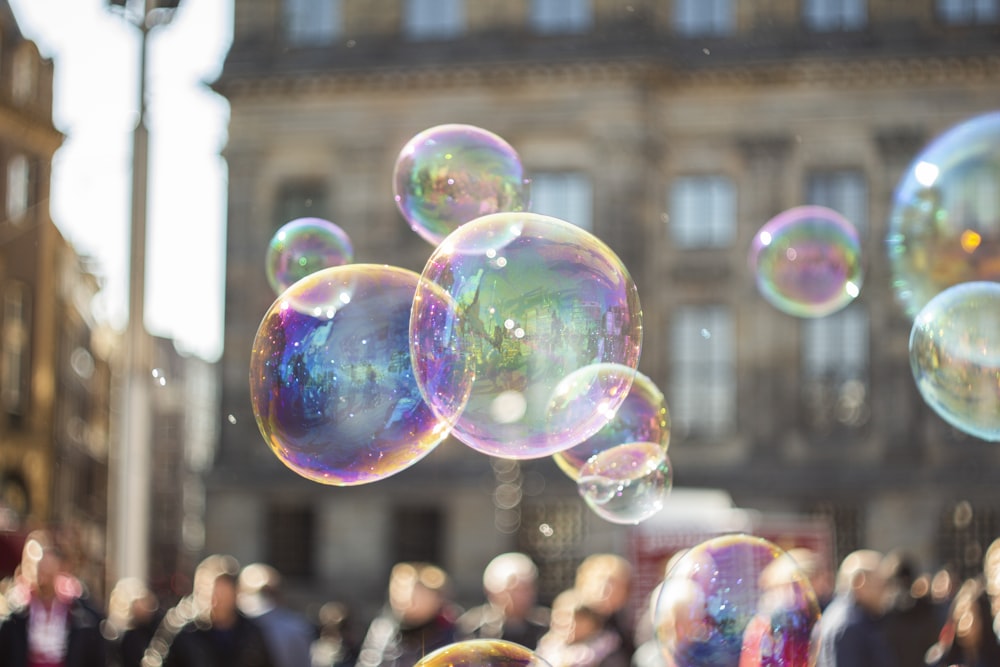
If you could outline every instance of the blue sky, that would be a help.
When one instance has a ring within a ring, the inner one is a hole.
[[[145,322],[151,333],[174,338],[180,349],[213,361],[221,354],[222,338],[226,171],[219,153],[225,145],[228,105],[205,85],[217,77],[231,39],[232,0],[183,0],[171,23],[151,31],[147,89],[150,165]],[[54,123],[67,137],[54,159],[50,209],[55,222],[80,253],[96,258],[106,285],[95,306],[103,319],[120,328],[126,323],[132,139],[138,108],[139,31],[102,0],[9,0],[24,35],[36,43],[44,56],[54,59]]]

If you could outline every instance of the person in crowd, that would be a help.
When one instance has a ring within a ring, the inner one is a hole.
[[[319,637],[311,644],[311,667],[349,667],[354,664],[357,659],[357,647],[350,631],[348,608],[345,604],[335,601],[324,603],[319,611]]]
[[[1000,538],[996,538],[989,546],[984,556],[983,572],[985,588],[990,599],[994,623],[993,632],[1000,639]]]
[[[825,610],[832,598],[834,589],[832,572],[827,560],[814,550],[806,547],[793,547],[786,552],[796,564],[809,581],[817,600],[820,610]]]
[[[388,605],[371,621],[361,646],[357,663],[358,667],[410,667],[428,653],[456,641],[458,637],[457,620],[460,612],[450,599],[449,578],[445,571],[433,564],[417,562],[403,562],[395,565],[390,573]]]
[[[624,652],[630,655],[635,651],[633,625],[628,617],[626,608],[632,585],[632,565],[628,560],[618,555],[606,553],[599,553],[586,557],[577,568],[573,587],[582,598],[584,605],[604,619],[605,627],[618,634]]]
[[[511,552],[496,556],[484,569],[483,582],[487,603],[468,610],[458,620],[460,634],[467,638],[487,638],[511,641],[533,649],[548,629],[550,611],[536,605],[538,570],[533,561],[523,553]]]
[[[239,574],[239,609],[260,627],[276,667],[309,667],[311,663],[310,650],[317,632],[306,618],[283,605],[279,597],[281,578],[277,570],[269,565],[261,563],[254,563],[244,567]]]
[[[262,631],[255,622],[246,617],[238,608],[238,576],[236,572],[227,570],[217,574],[212,581],[210,605],[207,616],[202,618],[193,631],[193,637],[199,659],[211,667],[271,667],[275,666]]]
[[[873,550],[858,550],[845,557],[838,571],[835,587],[835,595],[820,621],[817,667],[895,667],[896,663],[883,630],[880,625],[880,618],[884,610],[885,582],[881,568],[882,554]]]
[[[105,667],[107,660],[106,644],[100,629],[103,618],[83,597],[83,588],[67,569],[67,560],[50,532],[38,531],[28,536],[24,546],[18,582],[8,594],[9,614],[0,623],[0,667]]]
[[[882,624],[889,644],[895,656],[897,667],[923,667],[926,652],[937,640],[941,625],[938,614],[930,598],[929,577],[919,576],[915,562],[909,555],[900,551],[894,551],[885,556],[882,567],[887,583],[887,602]]]
[[[961,586],[953,599],[945,626],[941,631],[939,641],[927,651],[925,663],[934,667],[994,667],[1000,664],[1000,643],[992,631],[993,619],[990,601],[983,584],[979,579],[967,579]]]
[[[958,586],[958,578],[953,567],[949,564],[944,564],[931,576],[931,599],[938,613],[939,619],[942,625],[946,622],[951,605]]]
[[[628,667],[631,662],[631,653],[625,646],[620,633],[607,623],[607,617],[600,611],[590,606],[589,598],[576,589],[569,589],[559,594],[553,602],[550,630],[540,640],[535,652],[553,667]]]
[[[118,580],[110,595],[109,610],[104,635],[110,642],[111,664],[121,667],[139,667],[147,648],[150,644],[164,616],[156,596],[141,580],[131,577]]]

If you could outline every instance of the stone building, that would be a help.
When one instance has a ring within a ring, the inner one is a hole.
[[[883,246],[892,191],[906,166],[926,140],[965,118],[993,109],[1000,75],[998,0],[783,0],[749,3],[727,0],[235,0],[233,45],[215,87],[231,104],[225,338],[221,382],[223,427],[208,496],[206,549],[276,564],[304,598],[337,597],[369,610],[380,602],[391,563],[404,558],[434,559],[455,576],[462,600],[477,600],[481,567],[500,549],[524,548],[542,562],[548,595],[567,584],[574,565],[590,551],[628,549],[630,530],[605,523],[585,510],[569,480],[547,461],[492,461],[450,440],[410,471],[368,487],[326,488],[300,479],[277,462],[257,432],[248,395],[248,359],[257,325],[273,299],[262,268],[265,248],[276,227],[303,214],[330,218],[351,235],[359,262],[383,262],[419,271],[432,249],[409,229],[393,205],[391,175],[397,153],[412,135],[434,125],[460,121],[491,129],[517,148],[533,181],[533,208],[583,225],[610,245],[631,269],[645,313],[641,370],[665,391],[674,423],[670,450],[677,486],[724,489],[738,505],[770,513],[826,517],[835,530],[834,559],[857,546],[909,548],[930,568],[949,563],[965,573],[977,569],[984,544],[1000,533],[1000,506],[992,485],[1000,450],[950,429],[923,404],[915,389],[906,354],[910,323],[894,302]],[[823,319],[796,319],[771,308],[759,295],[745,265],[750,240],[761,224],[784,209],[807,203],[832,206],[853,221],[863,238],[866,276],[861,296],[845,310]]]

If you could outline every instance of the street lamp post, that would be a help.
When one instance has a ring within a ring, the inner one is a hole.
[[[150,397],[152,357],[151,341],[144,327],[145,300],[148,163],[148,129],[146,125],[146,94],[148,47],[148,35],[155,26],[168,24],[180,0],[108,0],[109,6],[119,7],[123,16],[140,30],[140,47],[137,120],[133,136],[133,161],[132,165],[128,320],[125,337],[126,348],[122,409],[116,458],[112,460],[111,472],[113,491],[109,496],[111,521],[108,576],[111,581],[124,577],[136,577],[145,581],[148,575],[150,530],[151,466],[151,420]]]

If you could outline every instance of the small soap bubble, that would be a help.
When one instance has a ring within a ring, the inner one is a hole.
[[[910,365],[919,391],[925,402],[946,421],[959,430],[987,441],[1000,441],[1000,396],[997,379],[1000,375],[1000,283],[978,281],[951,286],[932,298],[919,312],[912,327],[909,343]]]
[[[298,280],[319,270],[351,263],[353,259],[353,247],[347,234],[336,224],[321,218],[307,217],[293,220],[280,227],[270,241],[265,257],[265,268],[268,281],[275,294],[279,295]]]
[[[439,245],[425,266],[416,295],[410,324],[412,357],[417,381],[428,403],[449,423],[454,423],[454,437],[483,453],[503,458],[527,459],[547,456],[582,442],[606,424],[607,415],[589,414],[577,420],[571,399],[554,406],[553,397],[560,382],[590,364],[615,363],[636,369],[641,345],[641,310],[635,285],[621,261],[603,242],[575,225],[550,217],[526,212],[493,214],[463,224]],[[453,311],[436,310],[436,301],[425,302],[421,299],[424,286],[441,289],[455,306]],[[453,389],[444,381],[449,378],[472,384],[467,404],[452,401]],[[605,398],[610,411],[625,398],[624,390]],[[469,377],[441,373],[458,368],[467,362]],[[583,391],[578,396],[593,400],[592,394]],[[508,261],[502,267],[495,260],[502,256]]]
[[[493,213],[525,210],[529,203],[529,188],[519,156],[505,140],[493,133],[472,125],[448,124],[429,128],[413,137],[402,149],[395,164],[393,184],[396,204],[403,217],[416,233],[435,246],[461,225],[481,216]]]
[[[806,667],[810,666],[813,630],[820,617],[820,609],[809,581],[792,558],[773,543],[759,537],[736,534],[709,539],[691,548],[671,567],[660,589],[654,613],[654,630],[667,663],[679,667],[693,667],[749,664]]]
[[[619,524],[637,524],[653,516],[661,510],[672,487],[673,474],[669,459],[661,443],[642,443],[623,444],[609,448],[592,457],[581,467],[577,481],[578,491],[590,508],[599,516],[608,521]]]
[[[948,287],[965,282],[1000,280],[1000,193],[997,187],[1000,170],[1000,112],[992,112],[966,120],[945,131],[914,157],[896,188],[889,218],[886,245],[895,294],[906,314],[913,317],[936,295]]]
[[[473,639],[456,642],[428,654],[416,663],[413,667],[550,667],[548,663],[531,650],[517,643],[496,639]]]
[[[777,309],[796,317],[823,317],[842,309],[858,296],[862,284],[861,247],[857,232],[851,222],[832,209],[818,206],[803,206],[787,210],[765,223],[754,237],[749,254],[748,261],[760,294]]]
[[[237,423],[237,419],[235,415],[231,414],[230,413],[227,417],[227,421],[231,424],[235,425]]]

